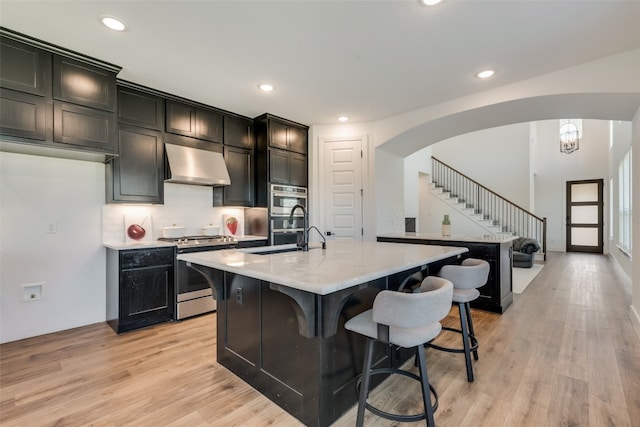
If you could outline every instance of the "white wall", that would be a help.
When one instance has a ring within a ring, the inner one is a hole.
[[[105,250],[102,245],[102,225],[101,210],[105,196],[105,172],[103,164],[82,161],[58,159],[1,152],[0,157],[0,294],[0,343],[104,321],[105,317]],[[44,299],[24,302],[21,285],[44,281]],[[48,233],[50,223],[57,229],[55,234]]]
[[[432,155],[476,181],[526,209],[529,207],[529,158],[528,154],[529,138],[529,123],[517,124],[488,129],[454,137],[432,145]]]
[[[618,168],[621,161],[631,146],[631,131],[632,123],[614,121],[612,124],[612,130],[613,144],[610,151],[609,168],[610,166],[610,177],[613,178],[613,187],[607,189],[608,185],[608,180],[605,181],[605,187],[606,193],[612,192],[614,209],[613,216],[605,224],[605,237],[608,241],[609,233],[609,224],[613,221],[613,239],[609,243],[609,252],[629,277],[632,277],[632,266],[630,258],[625,254],[619,250],[616,244],[619,240],[619,229],[618,212],[617,208],[619,205],[619,179]],[[605,200],[605,214],[608,218],[609,212],[609,205],[608,207],[609,196]]]
[[[377,219],[377,224],[376,229],[378,234],[404,232],[405,225],[404,204],[404,159],[395,155],[376,148],[375,153],[375,164],[376,170],[375,191],[377,203],[376,209]]]
[[[602,120],[583,120],[583,132],[579,150],[570,154],[564,154],[559,151],[559,120],[546,120],[537,123],[536,146],[534,150],[535,180],[535,191],[536,215],[547,218],[547,243],[550,251],[562,251],[566,250],[565,235],[566,200],[565,194],[567,181],[592,179],[603,179],[608,183],[609,171],[609,122]],[[605,188],[604,201],[608,200],[608,184]]]
[[[632,234],[633,250],[636,254],[632,264],[632,303],[630,317],[637,333],[640,337],[640,257],[638,256],[640,244],[640,210],[638,207],[640,204],[640,186],[638,177],[640,177],[640,144],[640,107],[634,116],[632,126],[632,147],[634,159],[632,161],[633,190],[632,198],[635,202],[633,208]]]
[[[432,148],[429,146],[412,154],[404,159],[404,201],[405,217],[415,217],[417,222],[415,230],[419,230],[419,205],[422,198],[421,193],[422,195],[419,183],[428,178],[424,174],[431,174],[431,156]]]

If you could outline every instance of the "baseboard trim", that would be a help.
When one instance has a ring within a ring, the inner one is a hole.
[[[632,304],[630,307],[630,319],[634,329],[639,339],[640,337],[640,316],[638,312]]]

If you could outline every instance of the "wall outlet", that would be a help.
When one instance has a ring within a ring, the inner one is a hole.
[[[21,285],[22,289],[22,302],[31,301],[42,300],[44,297],[43,289],[44,285],[44,282],[36,282],[38,283],[33,283]]]
[[[50,221],[47,225],[46,235],[47,234],[56,234],[57,232],[57,221]]]

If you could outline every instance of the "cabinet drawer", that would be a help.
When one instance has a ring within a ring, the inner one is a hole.
[[[120,254],[120,269],[127,269],[153,266],[172,265],[174,264],[174,248],[156,248],[152,249],[138,249],[127,251],[122,251]]]

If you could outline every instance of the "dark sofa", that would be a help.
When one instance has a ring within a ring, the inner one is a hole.
[[[536,239],[520,237],[513,241],[513,267],[527,268],[531,268],[533,265],[535,253],[540,250],[540,245]]]

